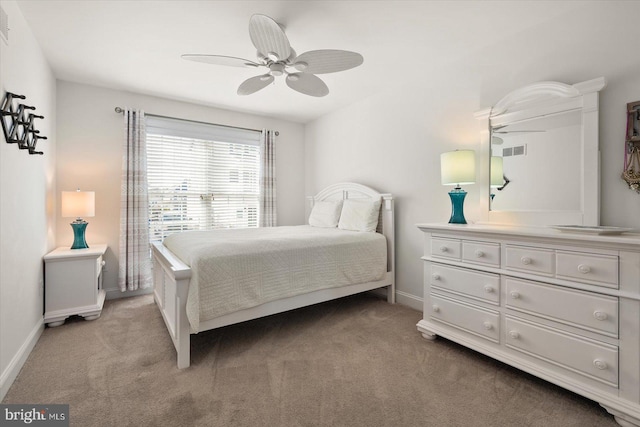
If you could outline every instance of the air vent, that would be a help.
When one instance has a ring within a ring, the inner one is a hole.
[[[526,146],[522,145],[524,146],[517,146],[513,147],[513,154],[514,156],[527,154],[526,153]]]
[[[0,6],[0,38],[8,45],[9,32],[8,21],[8,16],[4,10]]]
[[[511,147],[503,148],[503,157],[526,155],[526,144],[524,145]]]

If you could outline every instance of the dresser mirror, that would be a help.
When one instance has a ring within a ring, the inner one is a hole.
[[[488,222],[510,224],[537,225],[599,225],[599,159],[598,136],[598,93],[605,85],[604,77],[572,85],[556,82],[542,82],[524,87],[510,93],[491,108],[475,113],[477,118],[485,121],[487,131],[482,132],[482,153],[479,182],[487,190],[481,198],[482,210]]]

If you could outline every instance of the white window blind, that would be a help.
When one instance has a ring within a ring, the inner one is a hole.
[[[147,115],[146,123],[149,193],[150,241],[161,241],[171,233],[190,230],[205,230],[221,228],[258,227],[260,150],[260,132]]]

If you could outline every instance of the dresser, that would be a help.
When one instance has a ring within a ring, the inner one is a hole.
[[[70,315],[80,315],[86,320],[94,320],[100,317],[106,294],[102,286],[102,269],[104,264],[103,257],[107,249],[107,244],[98,244],[85,249],[70,249],[66,247],[60,247],[45,255],[45,307],[44,322],[51,327],[61,326]]]
[[[564,232],[548,227],[527,227],[485,225],[417,224],[424,235],[424,311],[417,328],[427,340],[440,336],[470,348],[598,402],[623,426],[640,426],[640,234],[604,235]]]

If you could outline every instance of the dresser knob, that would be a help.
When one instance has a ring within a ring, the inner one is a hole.
[[[441,312],[440,311],[440,307],[439,306],[434,304],[432,307],[434,312],[437,313]]]
[[[587,274],[590,273],[591,269],[588,265],[583,264],[579,264],[581,265],[578,265],[578,271],[583,274]]]
[[[600,321],[603,321],[607,319],[608,317],[607,313],[599,311],[595,311],[593,314],[594,318]]]
[[[494,292],[494,288],[490,285],[485,285],[484,287],[484,291],[487,293],[492,293]]]
[[[481,250],[477,250],[475,251],[475,255],[477,258],[481,258],[485,256],[485,253]]]
[[[509,334],[510,337],[514,339],[519,339],[520,335],[517,331],[510,331]]]
[[[520,297],[520,293],[516,291],[512,291],[511,293],[510,291],[510,296],[514,299],[519,299]]]
[[[607,369],[608,366],[606,362],[599,359],[595,359],[593,362],[593,364],[596,368],[600,370],[604,370]]]
[[[489,322],[487,321],[483,323],[484,328],[487,330],[491,330],[493,329],[493,325]]]
[[[433,275],[432,273],[432,277],[434,281],[439,281],[441,278],[442,277],[438,274],[434,273]]]
[[[441,252],[444,253],[448,252],[448,248],[445,246],[441,246],[440,249]]]
[[[532,259],[529,257],[522,257],[521,259],[521,263],[524,265],[530,265],[532,263]]]

